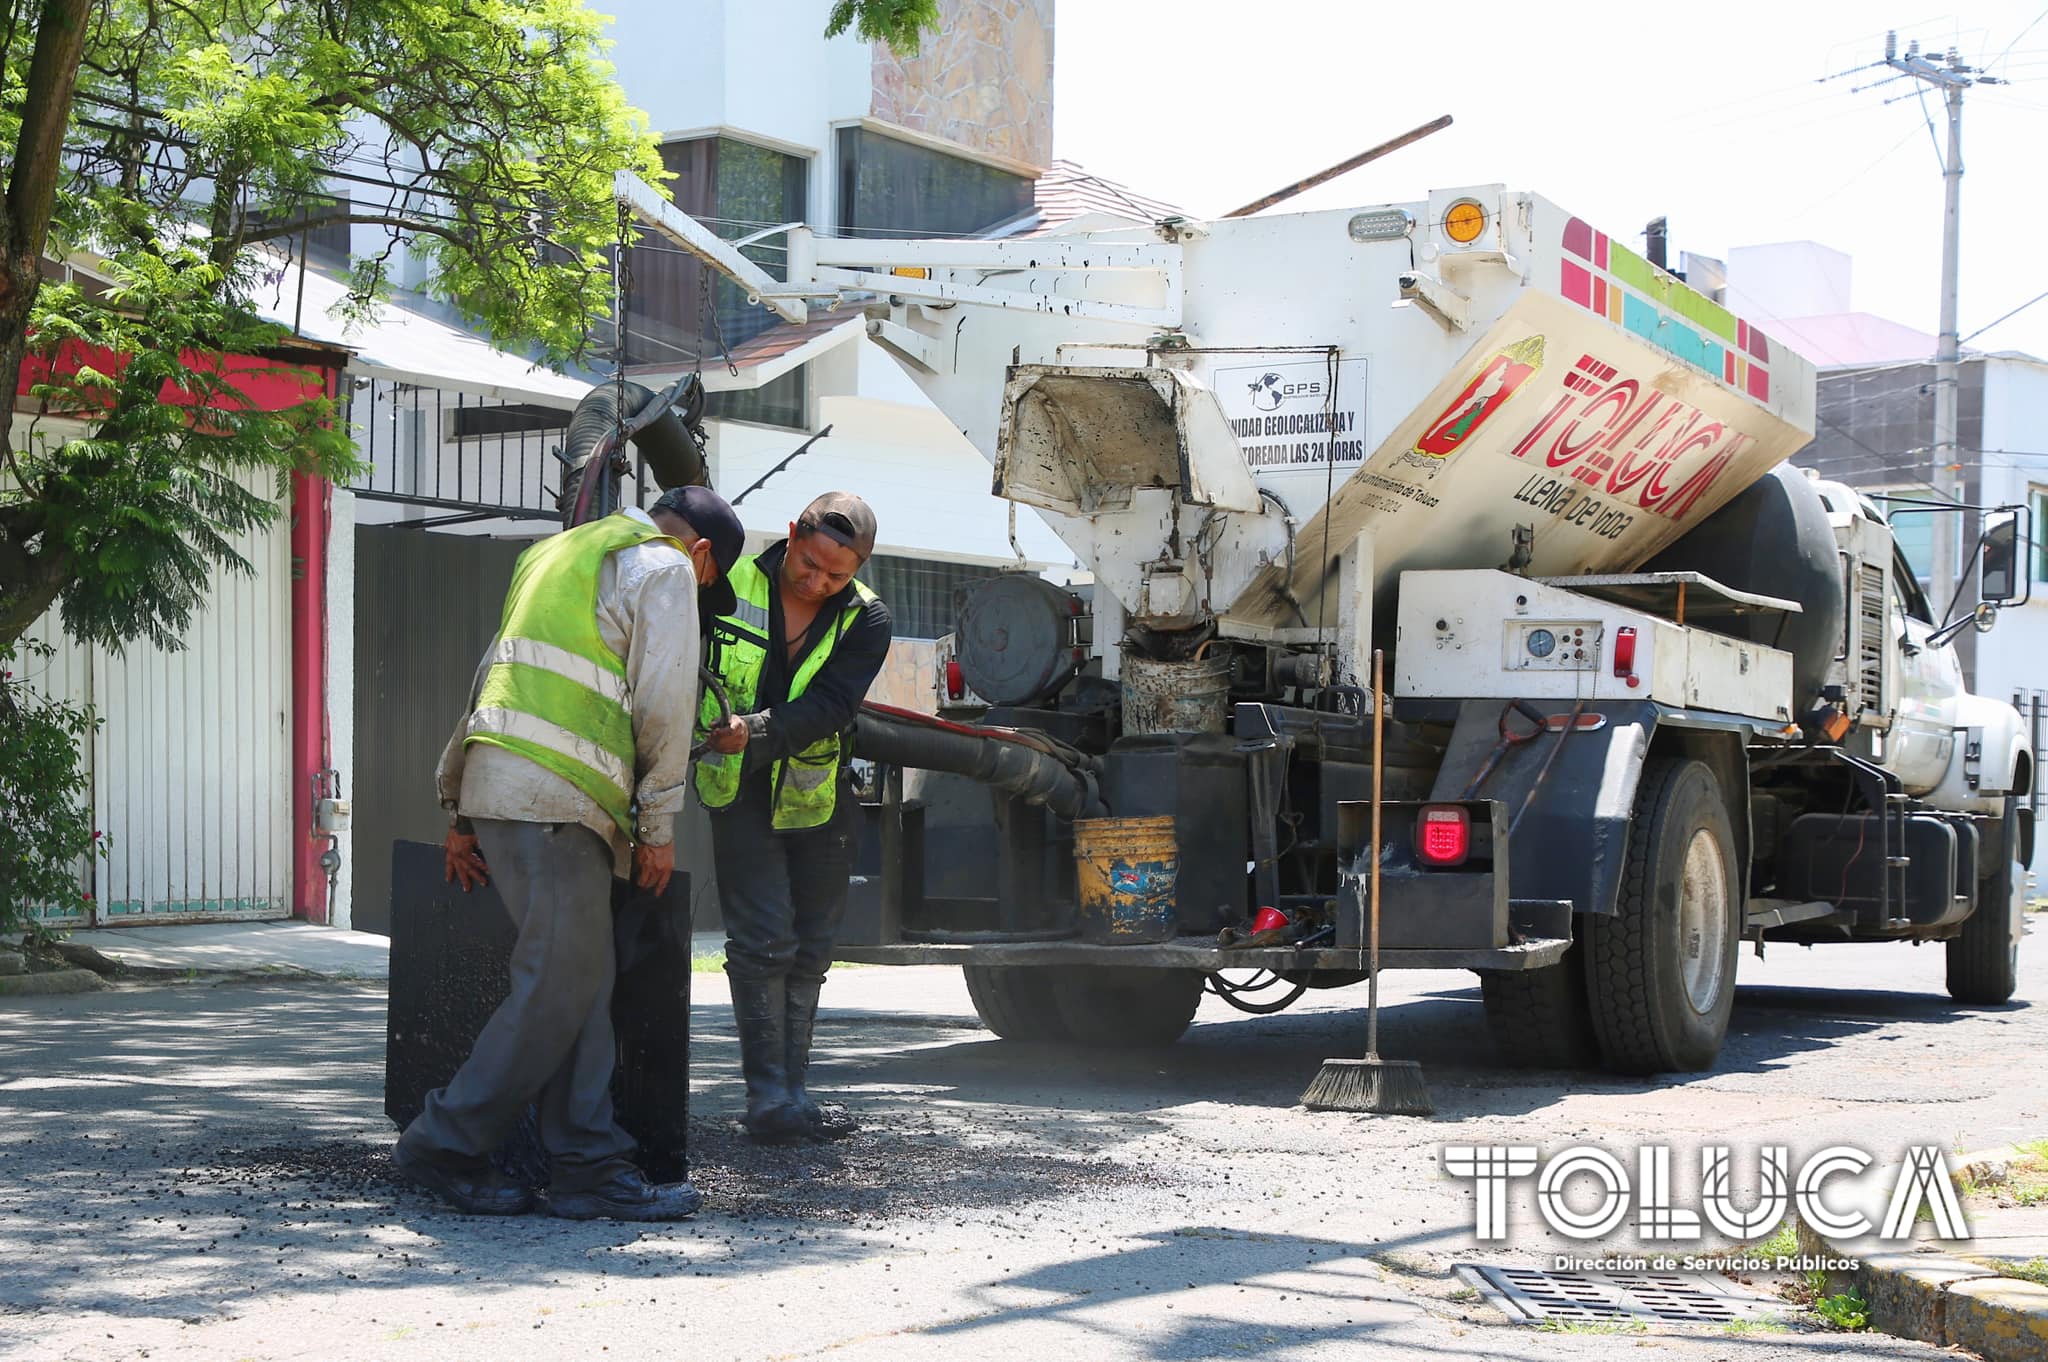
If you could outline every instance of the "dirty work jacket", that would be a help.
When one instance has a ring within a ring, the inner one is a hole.
[[[594,602],[582,606],[581,618],[590,622],[604,651],[624,661],[633,744],[630,766],[638,784],[629,786],[638,810],[637,825],[627,830],[590,794],[540,762],[501,745],[471,741],[468,714],[455,727],[436,775],[439,798],[452,815],[530,822],[571,822],[591,828],[612,847],[617,873],[628,873],[633,844],[660,846],[673,840],[673,815],[679,812],[686,794],[688,756],[700,646],[697,585],[687,554],[656,531],[645,513],[629,509],[610,519],[636,524],[644,539],[605,555],[598,573]],[[502,642],[494,642],[480,663],[470,708],[477,707],[484,682],[500,660]]]

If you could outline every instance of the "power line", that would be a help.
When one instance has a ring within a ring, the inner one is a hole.
[[[2048,20],[2048,10],[2044,10],[2041,14],[2037,15],[2006,47],[1997,58],[1986,64],[1987,67],[1996,67],[2008,57],[2021,40],[2044,20]]]
[[[1964,343],[2001,324],[2036,304],[2048,298],[2048,291],[2044,291],[2006,313],[1993,322],[1982,327],[1962,339]]]

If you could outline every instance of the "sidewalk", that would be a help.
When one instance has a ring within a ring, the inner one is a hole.
[[[78,976],[79,992],[101,987],[97,969],[124,983],[161,984],[228,978],[255,978],[381,982],[389,979],[389,940],[385,937],[292,921],[169,925],[73,930],[64,934],[64,950],[80,968],[61,973]],[[693,935],[692,955],[700,960],[722,956],[724,937],[719,931]],[[43,988],[37,992],[74,990]]]
[[[163,978],[159,971],[193,972],[202,975],[266,973],[345,980],[381,980],[389,978],[389,942],[385,937],[296,922],[243,922],[78,930],[68,933],[67,943],[74,947],[88,947],[119,964]]]
[[[1862,1242],[1814,1241],[1822,1253],[1859,1260],[1856,1270],[1831,1274],[1867,1301],[1871,1327],[1898,1336],[1976,1352],[1988,1362],[2048,1362],[2048,1145],[2037,1142],[2025,1148],[2007,1148],[1966,1155],[1952,1162],[1971,1238],[1963,1243],[1922,1242],[1909,1251],[1868,1250]]]

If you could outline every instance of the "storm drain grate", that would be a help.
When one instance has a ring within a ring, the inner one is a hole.
[[[1657,1321],[1685,1324],[1720,1324],[1782,1316],[1788,1310],[1784,1302],[1747,1291],[1725,1279],[1701,1274],[1642,1271],[1557,1271],[1459,1264],[1456,1273],[1516,1322],[1569,1321]]]

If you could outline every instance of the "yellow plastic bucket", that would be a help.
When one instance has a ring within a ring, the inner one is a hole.
[[[1106,944],[1137,944],[1169,941],[1178,933],[1175,910],[1178,852],[1172,815],[1078,820],[1074,825],[1079,931],[1084,940]]]

